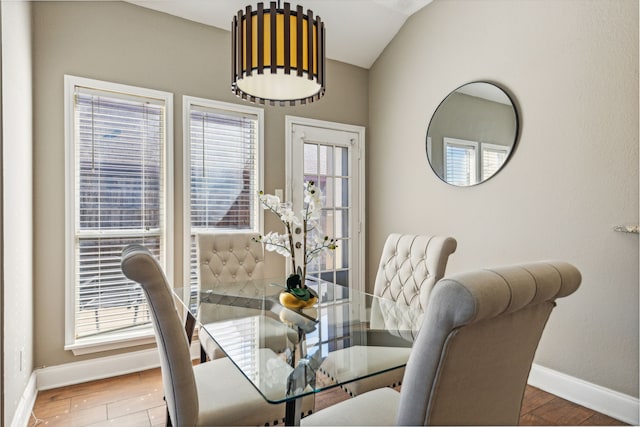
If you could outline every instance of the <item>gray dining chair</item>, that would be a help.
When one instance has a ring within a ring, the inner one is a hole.
[[[283,421],[285,413],[285,404],[270,404],[251,384],[228,358],[222,358],[193,366],[187,336],[183,324],[180,320],[168,282],[159,263],[146,247],[139,245],[129,245],[122,251],[121,266],[124,275],[142,287],[149,306],[160,358],[162,379],[168,413],[167,425],[184,426],[245,425],[264,425],[277,424]],[[258,353],[262,366],[267,366],[266,359],[282,362],[284,368],[292,369],[270,349],[260,349]]]
[[[397,346],[385,347],[382,341],[378,347],[354,346],[332,353],[324,366],[335,368],[324,373],[339,372],[337,365],[343,365],[347,361],[358,361],[362,364],[382,363],[387,366],[404,364],[409,357],[410,347],[421,324],[422,318],[432,289],[436,282],[444,276],[449,256],[455,252],[458,243],[453,237],[393,233],[388,236],[384,244],[374,285],[373,294],[379,297],[371,307],[370,326],[372,330],[384,331],[390,337],[400,337],[407,341],[405,348]],[[353,396],[375,389],[388,386],[394,387],[401,384],[405,368],[398,368],[387,372],[342,385],[343,389]],[[365,372],[371,370],[366,366],[351,366],[349,370],[359,369]],[[405,305],[416,309],[411,311],[403,310]],[[378,339],[383,335],[377,334]]]
[[[557,260],[475,271],[446,277],[436,284],[428,304],[423,322],[407,364],[401,392],[388,388],[374,390],[317,412],[302,421],[303,426],[331,425],[517,425],[524,393],[535,352],[548,319],[557,299],[571,294],[580,286],[581,273],[572,265]]]
[[[264,278],[265,263],[264,258],[264,249],[262,244],[252,239],[259,237],[258,233],[249,232],[219,233],[201,233],[197,235],[196,240],[198,267],[198,278],[201,289],[213,289],[224,284],[234,294],[240,296],[253,296],[257,292],[263,292],[254,288],[253,280],[259,280]],[[296,331],[290,330],[284,335],[282,331],[284,327],[283,323],[269,317],[262,316],[260,320],[264,323],[261,329],[262,334],[260,338],[262,347],[269,348],[279,353],[285,351],[289,345],[297,343],[298,336]],[[198,328],[198,339],[201,345],[201,361],[205,362],[207,358],[211,360],[226,356],[205,331],[207,326]],[[217,311],[216,318],[223,318],[225,314],[225,307],[202,304],[201,309],[201,318],[206,319],[206,312],[213,309]],[[233,309],[228,307],[227,314],[229,318],[233,318]],[[256,315],[261,313],[256,309]]]

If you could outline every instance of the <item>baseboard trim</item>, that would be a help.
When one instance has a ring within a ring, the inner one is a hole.
[[[137,351],[82,361],[41,368],[37,370],[37,384],[38,390],[45,390],[122,375],[154,368],[159,366],[159,357],[157,349],[152,348],[150,349]]]
[[[27,427],[28,425],[37,395],[37,374],[34,370],[30,376],[25,389],[20,399],[11,423],[11,427]]]
[[[37,390],[45,390],[123,375],[155,368],[160,366],[158,350],[154,348],[88,360],[37,369]],[[199,343],[195,341],[191,345],[190,351],[193,359],[200,357]]]
[[[539,365],[534,364],[530,373],[528,383],[533,386],[582,406],[586,407],[632,425],[640,425],[640,403],[639,399],[562,373]]]
[[[113,377],[155,368],[160,366],[158,350],[154,348],[88,360],[47,367],[39,368],[33,371],[26,386],[11,423],[11,427],[27,427],[37,397],[38,391],[78,384],[90,381]],[[200,346],[198,341],[191,342],[190,351],[192,358],[200,360]]]

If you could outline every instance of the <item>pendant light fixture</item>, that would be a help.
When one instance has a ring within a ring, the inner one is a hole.
[[[263,3],[258,3],[255,11],[249,5],[244,10],[239,10],[232,23],[232,91],[238,96],[251,102],[263,104],[267,102],[271,105],[294,105],[299,102],[305,104],[321,98],[325,91],[325,33],[324,22],[310,10],[304,13],[301,5],[292,10],[290,4],[285,2],[282,9],[274,0],[266,10]]]

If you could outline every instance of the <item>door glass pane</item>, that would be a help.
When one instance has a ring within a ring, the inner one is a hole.
[[[330,282],[333,282],[334,280],[334,276],[335,276],[333,271],[329,272],[324,272],[320,274],[320,278],[323,280]]]
[[[335,176],[348,176],[348,149],[345,147],[336,147],[334,151],[335,157]]]
[[[348,186],[349,182],[348,178],[336,178],[335,195],[335,207],[340,208],[349,208],[349,199]]]
[[[333,252],[325,251],[320,258],[319,266],[321,271],[326,271],[333,270],[334,268],[335,263],[334,258],[334,254]]]
[[[333,175],[333,147],[324,145],[320,145],[319,148],[319,173],[322,175]]]
[[[349,240],[345,239],[340,239],[338,242],[338,246],[334,252],[334,261],[336,269],[343,268],[349,268]]]
[[[310,144],[304,143],[304,159],[303,174],[311,174],[318,175],[318,152],[318,144]]]
[[[323,209],[321,213],[320,220],[320,225],[325,235],[326,235],[330,238],[335,238],[334,223],[334,210],[327,210]]]
[[[348,270],[339,270],[335,272],[335,283],[343,286],[347,287],[349,286],[349,282],[348,278],[349,278]]]
[[[349,237],[348,216],[348,211],[344,210],[335,210],[335,238],[344,238]]]
[[[334,207],[334,179],[331,177],[319,177],[318,180],[317,185],[321,190],[323,197],[324,197],[322,205],[326,208]]]

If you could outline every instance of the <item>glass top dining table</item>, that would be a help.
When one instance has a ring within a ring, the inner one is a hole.
[[[308,309],[288,309],[279,302],[279,295],[285,288],[286,279],[282,277],[216,285],[210,288],[187,289],[179,288],[174,289],[177,298],[186,310],[188,321],[199,325],[198,335],[207,334],[269,403],[286,403],[285,425],[299,425],[302,398],[320,391],[403,367],[406,363],[422,314],[418,309],[326,281],[307,279],[306,285],[318,295],[318,302]],[[387,357],[395,351],[400,357]],[[349,347],[357,347],[357,351],[348,351]]]

